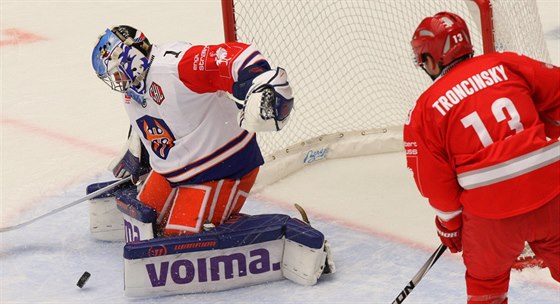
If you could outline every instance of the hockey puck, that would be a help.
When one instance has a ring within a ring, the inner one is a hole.
[[[90,277],[92,275],[89,272],[85,271],[80,278],[77,283],[77,286],[80,288],[82,288]]]

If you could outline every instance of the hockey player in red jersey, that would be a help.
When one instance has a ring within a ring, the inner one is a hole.
[[[474,57],[469,31],[463,19],[453,13],[441,12],[422,21],[415,31],[411,43],[417,63],[435,82],[420,96],[410,112],[404,127],[404,142],[408,167],[413,173],[418,189],[436,211],[435,225],[441,241],[453,252],[463,251],[463,258],[466,269],[466,285],[469,303],[506,303],[511,267],[527,241],[537,256],[542,258],[556,281],[560,281],[560,142],[560,68],[514,53],[493,53]]]
[[[260,52],[250,45],[236,42],[213,45],[195,45],[185,42],[176,42],[152,45],[142,32],[130,26],[121,25],[106,30],[100,37],[92,53],[92,63],[98,77],[114,90],[123,93],[123,104],[129,117],[132,131],[127,144],[121,155],[110,166],[116,177],[138,176],[149,172],[138,195],[139,200],[156,210],[158,215],[156,226],[159,234],[164,236],[198,233],[206,221],[218,226],[231,215],[239,212],[251,190],[263,160],[254,132],[261,131],[279,131],[288,122],[293,103],[292,91],[283,68],[272,68]]]

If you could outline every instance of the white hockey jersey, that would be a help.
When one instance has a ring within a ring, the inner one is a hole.
[[[250,172],[264,162],[254,134],[239,127],[237,121],[238,108],[235,102],[228,97],[226,92],[231,93],[233,84],[237,79],[239,71],[256,62],[265,60],[252,46],[236,42],[217,45],[193,45],[183,42],[174,42],[161,45],[154,45],[150,54],[152,62],[146,80],[145,107],[125,96],[125,105],[132,127],[140,137],[150,156],[150,163],[153,170],[167,178],[172,185],[189,184],[228,178],[238,178]]]

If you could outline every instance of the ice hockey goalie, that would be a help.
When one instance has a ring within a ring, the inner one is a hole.
[[[329,244],[322,233],[301,220],[282,214],[268,214],[254,215],[238,214],[233,216],[223,224],[216,227],[211,226],[198,234],[168,237],[157,237],[154,232],[156,211],[136,199],[136,189],[132,184],[90,201],[90,210],[99,210],[97,215],[90,214],[90,222],[93,217],[96,227],[92,224],[90,228],[93,236],[103,240],[125,240],[124,253],[124,286],[126,296],[140,297],[220,291],[287,279],[302,285],[315,285],[323,274],[336,272]],[[88,193],[104,186],[108,183],[101,183],[88,186]]]

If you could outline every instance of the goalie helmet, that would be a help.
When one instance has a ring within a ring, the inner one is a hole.
[[[466,55],[472,55],[474,51],[469,31],[465,21],[457,15],[449,12],[440,12],[431,17],[425,18],[416,29],[412,38],[411,43],[417,65],[422,66],[425,60],[425,55],[429,55],[438,63],[444,67],[448,65],[455,60]]]
[[[151,47],[150,43],[143,33],[130,26],[122,25],[106,30],[100,37],[92,52],[92,64],[97,76],[114,90],[128,95],[141,105],[145,106],[144,95],[146,88],[145,79],[151,62],[148,58]]]

